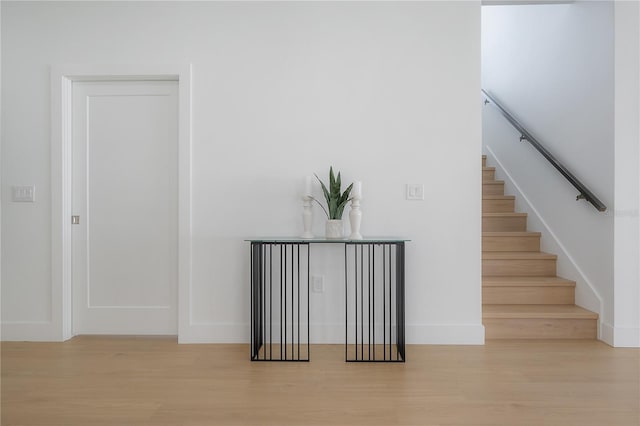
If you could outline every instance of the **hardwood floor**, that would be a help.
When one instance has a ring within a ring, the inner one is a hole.
[[[640,350],[612,348],[598,341],[488,341],[485,346],[407,346],[407,364],[357,364],[343,362],[344,348],[340,345],[313,345],[310,363],[250,363],[248,345],[178,345],[173,338],[91,337],[85,335],[64,343],[2,342],[1,425],[20,425],[403,425],[640,425]]]

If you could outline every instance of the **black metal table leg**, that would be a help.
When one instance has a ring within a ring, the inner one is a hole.
[[[406,362],[405,344],[405,297],[404,242],[367,242],[347,241],[345,245],[345,361],[350,362]]]
[[[251,361],[310,361],[309,336],[310,332],[309,317],[309,275],[310,245],[304,242],[285,242],[251,241]]]

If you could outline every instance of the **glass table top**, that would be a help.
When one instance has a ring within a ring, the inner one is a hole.
[[[362,239],[351,239],[347,238],[341,239],[329,239],[322,237],[307,238],[295,237],[264,237],[246,238],[245,241],[255,243],[323,243],[327,244],[336,243],[393,243],[408,242],[412,240],[400,237],[392,237],[384,236],[382,237],[365,237]]]

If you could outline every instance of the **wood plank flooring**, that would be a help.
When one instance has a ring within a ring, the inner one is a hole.
[[[2,342],[1,424],[5,426],[22,425],[155,425],[475,425],[597,425],[636,426],[640,424],[640,349],[612,348],[598,341],[489,341],[483,346],[454,346],[408,345],[406,364],[357,364],[344,362],[344,347],[340,345],[313,345],[310,363],[250,363],[248,345],[179,345],[172,338],[97,337],[83,336],[64,343]]]

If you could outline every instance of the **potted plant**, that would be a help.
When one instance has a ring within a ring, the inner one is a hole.
[[[329,184],[328,188],[316,174],[315,175],[321,185],[327,205],[327,209],[320,203],[314,199],[321,207],[327,216],[327,220],[325,232],[326,239],[339,239],[344,238],[344,230],[342,220],[342,216],[346,205],[349,200],[349,196],[353,186],[353,183],[348,186],[344,192],[341,192],[341,176],[340,172],[335,176],[331,165],[329,176]]]

